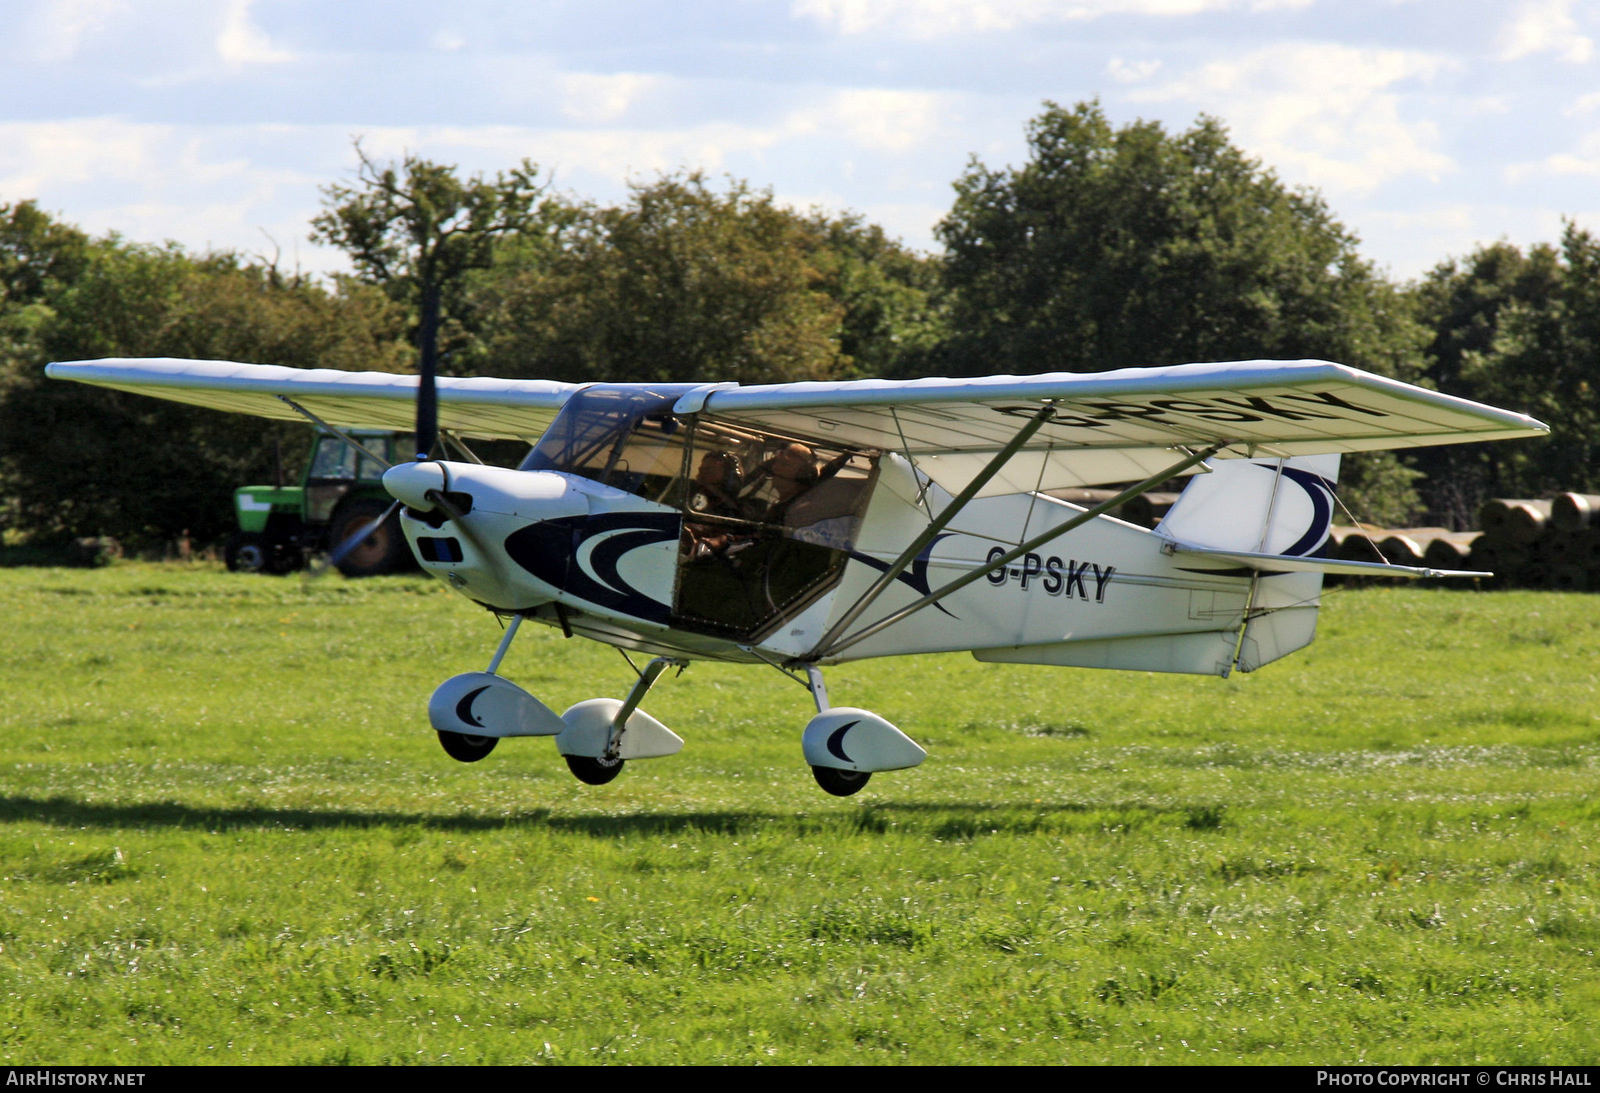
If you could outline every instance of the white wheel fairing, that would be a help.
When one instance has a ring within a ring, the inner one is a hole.
[[[619,699],[597,698],[575,704],[560,717],[565,726],[555,741],[561,755],[597,758],[604,756],[609,742],[612,723],[623,704]],[[629,718],[620,743],[618,758],[625,760],[661,757],[677,753],[685,742],[664,725],[643,711],[636,709]]]
[[[472,736],[508,737],[513,736],[548,736],[560,733],[566,724],[540,701],[503,677],[484,672],[472,672],[451,677],[438,687],[430,698],[428,710],[430,723],[436,731]]]
[[[864,772],[901,769],[917,766],[926,758],[926,751],[886,720],[868,710],[848,707],[833,707],[814,716],[803,731],[802,744],[806,762],[811,766]]]

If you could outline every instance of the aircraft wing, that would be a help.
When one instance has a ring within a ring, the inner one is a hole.
[[[374,372],[357,372],[165,358],[56,362],[47,366],[47,375],[227,411],[283,420],[305,421],[277,396],[291,399],[329,423],[344,428],[412,429],[415,425],[417,376]],[[551,381],[440,377],[437,381],[440,427],[467,437],[534,439],[543,433],[567,397],[581,385]]]
[[[1173,448],[1226,444],[1222,457],[1281,456],[1401,448],[1543,435],[1549,429],[1534,419],[1323,361],[1255,361],[1122,370],[1093,374],[1059,373],[965,379],[872,380],[743,386],[707,383],[680,399],[678,412],[704,411],[736,423],[902,453],[943,487],[955,493],[973,478],[1042,406],[1051,405],[1056,413],[988,484],[978,496],[1140,480],[1173,463]],[[278,396],[289,398],[336,426],[406,429],[414,423],[415,376],[174,359],[110,359],[50,364],[48,375],[219,409],[287,420],[300,419]],[[542,433],[577,385],[552,381],[443,377],[438,380],[441,427],[469,437],[533,439]]]
[[[1226,443],[1222,457],[1277,456],[1353,452],[1538,436],[1549,430],[1535,419],[1324,361],[1253,361],[1119,370],[1102,373],[895,381],[809,382],[693,391],[679,406],[750,425],[899,452],[952,493],[970,481],[1041,406],[1052,404],[1057,413],[977,496],[1141,480],[1172,464],[1174,448]]]

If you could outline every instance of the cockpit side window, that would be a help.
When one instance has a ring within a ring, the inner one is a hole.
[[[574,394],[522,464],[521,470],[552,470],[577,475],[675,508],[680,503],[688,434],[686,422],[671,412],[672,406],[693,385],[666,385],[648,390],[597,385]]]

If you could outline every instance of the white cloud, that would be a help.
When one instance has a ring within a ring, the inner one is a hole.
[[[1150,60],[1135,62],[1128,62],[1119,57],[1114,57],[1107,63],[1107,72],[1118,83],[1131,83],[1143,81],[1154,75],[1160,68],[1163,63],[1159,60]]]
[[[793,112],[784,122],[782,128],[789,132],[821,133],[840,132],[856,145],[866,149],[885,149],[894,153],[904,153],[934,141],[958,109],[959,96],[936,93],[857,89],[836,92],[817,106]]]
[[[1538,53],[1549,52],[1568,62],[1581,63],[1588,61],[1593,53],[1593,40],[1577,33],[1578,27],[1571,14],[1572,0],[1524,0],[1497,37],[1500,58],[1507,61],[1520,59]]]
[[[441,28],[434,33],[430,40],[430,44],[433,48],[442,52],[458,52],[468,44],[466,38],[456,31],[446,28]]]
[[[1443,57],[1412,51],[1354,48],[1326,43],[1285,44],[1205,66],[1160,87],[1130,95],[1134,101],[1186,100],[1227,120],[1239,142],[1291,179],[1339,193],[1363,194],[1392,179],[1416,175],[1433,179],[1455,168],[1454,161],[1439,148],[1442,142],[1437,126],[1427,120],[1409,121],[1402,117],[1397,85],[1412,81],[1427,82],[1452,63]]]
[[[216,39],[216,48],[219,56],[228,63],[238,65],[288,62],[294,59],[292,54],[274,47],[266,35],[250,19],[251,0],[230,0],[221,29]]]
[[[610,123],[622,118],[640,97],[660,88],[663,81],[656,77],[637,73],[601,74],[574,73],[559,77],[562,94],[562,113],[576,122],[589,124]]]
[[[254,255],[270,249],[263,231],[285,249],[284,261],[295,265],[304,256],[315,271],[344,269],[343,257],[305,242],[310,218],[320,209],[320,186],[337,178],[349,145],[342,133],[293,130],[281,126],[199,127],[133,123],[111,118],[0,123],[0,203],[36,198],[41,207],[93,233],[116,232],[136,242],[177,241],[193,251],[234,250]]]
[[[1447,259],[1465,256],[1475,249],[1498,239],[1526,248],[1541,241],[1547,243],[1560,238],[1564,213],[1559,209],[1489,203],[1451,202],[1420,211],[1368,210],[1362,218],[1363,251],[1375,250],[1402,257],[1390,267],[1393,276],[1403,279],[1419,278]]]
[[[39,9],[25,35],[29,40],[30,52],[38,61],[55,62],[69,60],[77,53],[85,38],[105,30],[112,17],[127,10],[126,0],[58,0]]]
[[[1530,180],[1577,176],[1600,177],[1600,132],[1590,132],[1578,140],[1575,150],[1556,153],[1536,162],[1516,164],[1506,167],[1504,173],[1507,182],[1514,185]]]
[[[126,183],[140,183],[161,162],[154,149],[171,138],[174,128],[166,125],[132,125],[107,119],[89,119],[72,121],[0,124],[0,193],[12,200],[31,197],[61,186],[107,177]]]
[[[846,36],[884,30],[895,36],[924,39],[975,33],[1003,32],[1034,24],[1089,20],[1111,15],[1182,16],[1235,7],[1256,10],[1305,6],[1313,0],[793,0],[791,11],[795,16],[809,18]]]

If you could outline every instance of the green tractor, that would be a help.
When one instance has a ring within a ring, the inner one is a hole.
[[[281,574],[303,567],[312,554],[331,551],[390,507],[391,499],[380,484],[384,467],[375,460],[357,453],[335,436],[323,432],[316,437],[302,482],[299,486],[247,486],[234,491],[238,529],[230,538],[224,555],[228,570]],[[338,568],[348,577],[377,575],[411,568],[415,563],[393,515],[339,561]],[[392,464],[414,458],[414,438],[409,434],[354,429],[349,434],[368,450]]]

